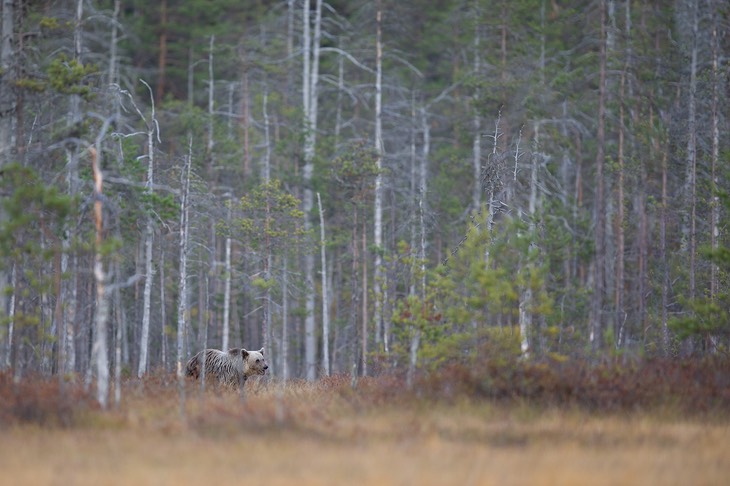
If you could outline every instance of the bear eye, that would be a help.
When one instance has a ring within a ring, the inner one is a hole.
[[[260,361],[260,359],[256,359],[256,363],[259,363]]]

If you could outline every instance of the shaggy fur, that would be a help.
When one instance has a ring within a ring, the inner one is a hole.
[[[226,352],[215,349],[207,349],[198,353],[189,360],[186,366],[186,375],[198,379],[203,371],[201,356],[205,354],[205,372],[207,377],[214,377],[222,384],[234,387],[244,383],[250,375],[264,375],[268,368],[263,355],[263,348],[258,351],[248,351],[244,349],[234,348]]]

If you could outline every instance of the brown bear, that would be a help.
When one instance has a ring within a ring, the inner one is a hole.
[[[206,377],[215,377],[220,384],[233,387],[244,384],[249,376],[258,375],[264,375],[268,368],[263,355],[264,349],[262,348],[258,351],[247,351],[246,349],[232,348],[226,352],[215,349],[207,349],[198,353],[189,360],[186,366],[186,375],[198,379],[203,371],[201,356],[205,354],[205,369]]]

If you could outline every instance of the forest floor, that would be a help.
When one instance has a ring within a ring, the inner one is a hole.
[[[0,485],[184,485],[228,482],[275,485],[375,484],[380,485],[497,485],[708,484],[727,484],[730,472],[730,418],[722,412],[689,417],[668,407],[647,411],[593,412],[577,407],[539,406],[518,399],[509,403],[463,397],[448,401],[399,396],[392,388],[379,389],[372,383],[353,392],[345,378],[315,383],[248,384],[245,400],[235,393],[209,389],[203,396],[194,385],[188,385],[183,417],[175,384],[143,383],[129,384],[119,408],[104,412],[75,404],[71,415],[15,408],[19,415],[35,413],[31,421],[0,421]]]

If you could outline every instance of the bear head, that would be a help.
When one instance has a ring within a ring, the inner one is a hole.
[[[245,369],[247,369],[247,376],[258,374],[259,375],[265,375],[268,366],[263,355],[264,349],[263,347],[258,351],[248,351],[245,349],[241,349],[242,358],[246,364]]]

